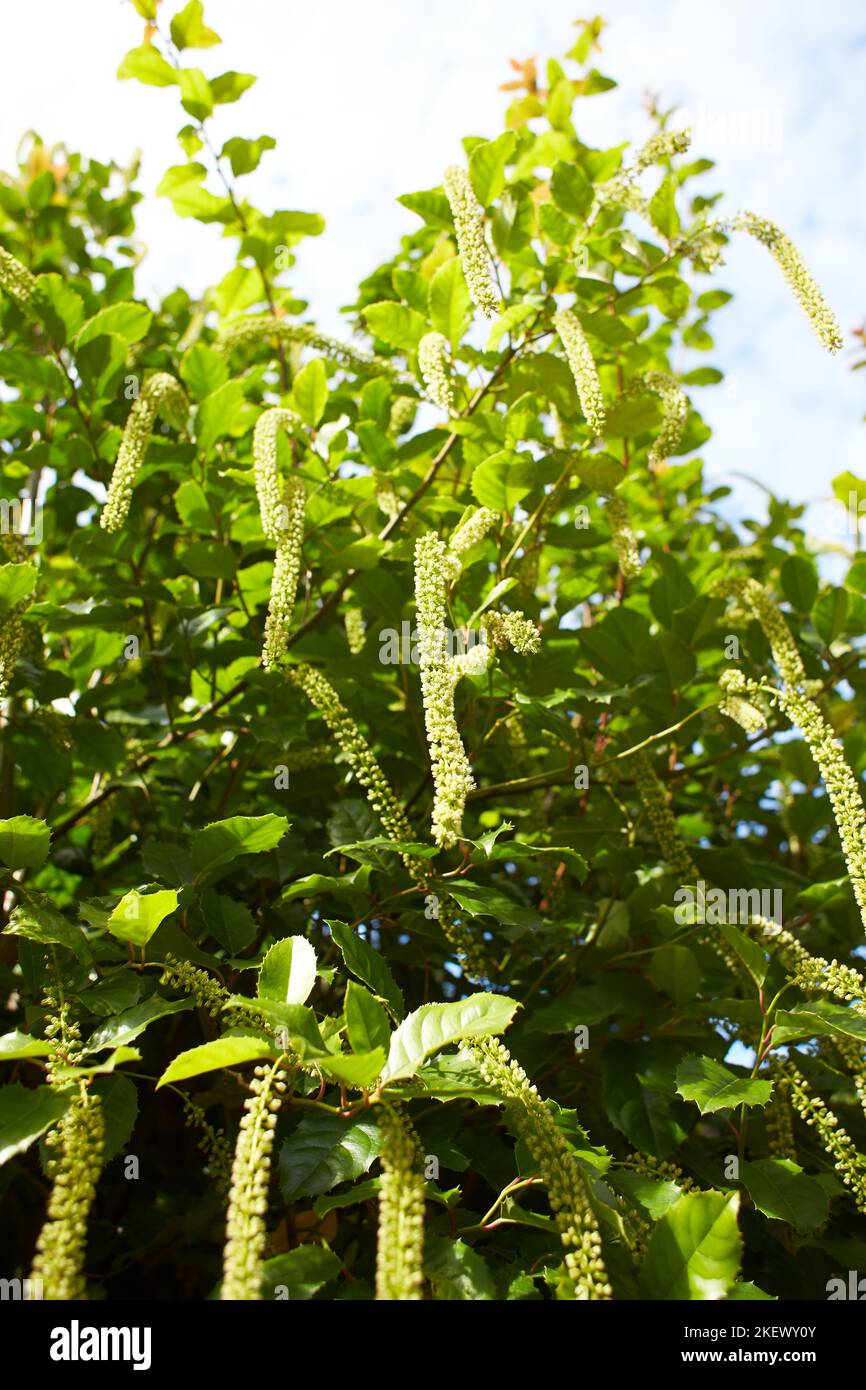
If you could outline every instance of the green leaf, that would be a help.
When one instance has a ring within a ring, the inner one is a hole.
[[[465,999],[445,1004],[427,1004],[408,1015],[391,1036],[388,1058],[382,1074],[384,1080],[394,1080],[414,1075],[426,1059],[443,1048],[464,1038],[480,1038],[501,1035],[510,1024],[519,1005],[516,1001],[488,993],[477,993]]]
[[[485,459],[474,471],[472,477],[472,491],[480,504],[498,512],[509,513],[539,483],[537,463],[531,458],[519,455],[509,450],[502,450]]]
[[[215,104],[224,104],[236,102],[257,80],[256,76],[229,70],[211,80],[211,91]]]
[[[79,349],[100,335],[110,334],[118,337],[127,345],[140,341],[148,333],[153,317],[152,312],[144,305],[132,302],[122,302],[104,307],[85,322],[76,337],[76,349]]]
[[[745,966],[759,988],[764,984],[769,967],[769,959],[758,943],[730,924],[719,924],[717,928],[726,939]]]
[[[302,935],[294,935],[277,942],[267,953],[261,965],[258,981],[258,997],[286,1004],[304,1004],[315,984],[317,969],[316,953],[310,942]]]
[[[380,1076],[386,1055],[384,1048],[379,1047],[370,1052],[359,1054],[332,1053],[324,1052],[319,1056],[311,1059],[324,1074],[354,1089],[367,1089]]]
[[[78,925],[71,923],[55,909],[47,898],[19,886],[18,890],[21,900],[13,910],[5,930],[10,934],[43,944],[56,944],[72,951],[81,962],[88,963],[92,959],[84,933]]]
[[[810,612],[818,593],[818,575],[813,563],[801,556],[791,555],[783,562],[780,572],[781,585],[786,599],[795,609],[802,613]]]
[[[237,956],[251,945],[257,936],[257,927],[251,911],[245,904],[212,889],[207,889],[202,896],[201,908],[209,933],[233,956]]]
[[[693,953],[688,947],[674,944],[670,944],[661,947],[653,953],[647,974],[654,984],[679,1005],[693,998],[699,987],[702,976]]]
[[[8,612],[33,594],[38,580],[38,571],[35,565],[27,561],[18,563],[7,563],[0,566],[0,611]]]
[[[0,860],[13,870],[39,867],[45,860],[49,852],[51,833],[49,828],[44,821],[25,815],[0,820]]]
[[[681,225],[675,202],[675,197],[677,186],[676,180],[671,176],[667,176],[649,203],[649,212],[652,223],[669,242],[678,235]]]
[[[739,1194],[728,1195],[716,1192],[685,1193],[659,1220],[649,1241],[640,1276],[641,1298],[667,1300],[679,1299],[697,1301],[723,1298],[734,1283],[741,1262],[742,1244],[737,1223]]]
[[[471,301],[459,258],[453,257],[440,266],[433,276],[429,288],[429,306],[430,318],[433,328],[444,335],[455,353],[472,319]]]
[[[178,49],[192,48],[205,49],[220,43],[220,37],[204,23],[204,9],[202,0],[188,0],[187,4],[171,19],[170,30],[172,41]]]
[[[802,1233],[812,1232],[827,1219],[829,1205],[828,1198],[820,1182],[804,1173],[801,1167],[793,1161],[782,1159],[748,1161],[741,1160],[739,1174],[757,1208],[769,1217],[785,1221]]]
[[[199,448],[204,453],[208,453],[216,441],[231,433],[243,412],[245,404],[243,383],[238,381],[226,381],[201,402],[196,419],[196,435]]]
[[[384,1049],[383,1062],[389,1046],[391,1030],[387,1012],[374,996],[364,987],[349,980],[345,998],[345,1010],[349,1042],[353,1052],[361,1054],[380,1048]]]
[[[499,196],[505,185],[505,170],[514,153],[517,137],[513,131],[507,131],[491,141],[485,141],[475,146],[469,159],[469,175],[475,193],[482,208],[487,208]]]
[[[276,847],[288,830],[290,822],[284,817],[269,813],[258,817],[238,816],[212,823],[196,833],[192,843],[192,859],[198,878],[232,861],[241,855],[266,852]]]
[[[815,999],[787,1011],[780,1009],[776,1011],[773,1038],[774,1045],[781,1045],[792,1041],[824,1036],[839,1036],[853,1039],[866,1044],[866,1017],[847,1008],[827,1000]]]
[[[85,1045],[85,1054],[91,1054],[105,1049],[128,1045],[149,1027],[151,1023],[163,1017],[192,1009],[195,1003],[191,998],[169,1001],[156,994],[140,1003],[111,1017],[91,1034]]]
[[[593,200],[593,188],[577,165],[560,161],[554,167],[551,182],[551,192],[556,205],[567,213],[584,219],[589,211]]]
[[[322,1111],[305,1111],[297,1127],[281,1148],[279,1158],[279,1181],[282,1197],[287,1204],[328,1191],[339,1183],[353,1180],[369,1171],[379,1152],[380,1135],[376,1121],[368,1117],[351,1120]]]
[[[324,363],[320,358],[312,358],[295,377],[293,385],[293,397],[295,406],[303,421],[312,428],[317,427],[323,417],[329,396],[326,371]]]
[[[617,460],[606,454],[584,456],[575,460],[575,471],[582,482],[594,491],[605,493],[613,492],[623,480],[624,475],[622,466]]]
[[[250,1061],[256,1061],[275,1057],[272,1041],[260,1036],[248,1035],[226,1035],[178,1054],[164,1071],[157,1083],[156,1088],[226,1067],[234,1067]]]
[[[166,172],[157,187],[157,195],[169,197],[176,213],[183,217],[192,216],[203,222],[215,222],[234,215],[228,198],[215,195],[203,186],[208,170],[199,162],[191,162],[184,165],[172,166]]]
[[[224,143],[220,156],[229,158],[233,174],[237,177],[254,171],[258,166],[264,153],[276,147],[276,139],[267,135],[263,135],[255,139],[246,139],[239,137],[232,137]]]
[[[52,273],[38,276],[34,301],[34,310],[46,328],[49,336],[56,345],[62,346],[71,341],[82,325],[85,313],[83,300],[79,294],[68,285],[62,276]]]
[[[337,1278],[342,1268],[342,1262],[338,1256],[319,1245],[305,1244],[265,1261],[262,1266],[262,1298],[271,1300],[308,1301],[327,1283]]]
[[[117,904],[108,920],[108,930],[117,938],[141,946],[146,945],[161,923],[177,909],[179,894],[174,890],[160,890],[146,894],[131,889]]]
[[[197,120],[202,121],[212,114],[214,103],[214,95],[205,74],[198,68],[181,68],[176,75],[181,94],[181,103],[184,109]]]
[[[144,44],[127,52],[118,69],[117,76],[119,80],[134,79],[144,84],[162,87],[174,85],[177,80],[176,71],[162,56],[152,44]]]
[[[426,1238],[424,1252],[424,1272],[430,1281],[435,1299],[454,1301],[489,1301],[496,1298],[496,1289],[491,1271],[483,1257],[463,1241],[445,1236],[434,1235]]]
[[[343,957],[346,968],[369,987],[373,993],[387,1004],[394,1018],[398,1020],[403,1017],[405,1007],[403,995],[382,955],[361,938],[347,924],[327,918],[326,924]]]
[[[10,1083],[0,1088],[0,1166],[19,1153],[23,1152],[38,1138],[62,1118],[68,1108],[73,1092],[60,1090],[47,1084],[31,1090],[18,1083]]]
[[[48,1042],[34,1037],[30,1034],[16,1030],[0,1036],[0,1062],[24,1059],[30,1057],[42,1057],[48,1055],[50,1051]]]
[[[763,1106],[769,1101],[773,1087],[772,1082],[755,1078],[738,1076],[721,1063],[709,1057],[689,1056],[679,1065],[676,1075],[678,1093],[686,1100],[693,1101],[697,1104],[702,1115],[724,1109],[734,1108],[742,1104]]]
[[[223,356],[205,344],[195,343],[183,356],[180,367],[180,375],[194,397],[200,401],[214,392],[228,380],[228,367]]]
[[[102,1162],[106,1164],[126,1147],[133,1131],[138,1113],[138,1098],[135,1083],[128,1076],[119,1073],[108,1076],[101,1076],[93,1083],[93,1089],[100,1101],[105,1134]]]
[[[409,352],[413,352],[427,329],[426,321],[417,311],[395,301],[387,300],[368,305],[363,311],[365,323],[369,331],[393,347]]]

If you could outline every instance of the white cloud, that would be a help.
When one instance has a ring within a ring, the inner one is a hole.
[[[223,65],[258,73],[259,84],[222,116],[217,135],[271,133],[280,142],[248,184],[259,204],[323,211],[329,223],[325,237],[303,244],[295,281],[324,325],[334,329],[357,283],[415,222],[394,198],[438,182],[443,166],[459,154],[462,134],[496,134],[506,99],[496,88],[510,76],[507,58],[559,54],[572,39],[575,0],[458,0],[321,0],[303,5],[277,0],[206,0],[206,16],[226,45],[194,58],[211,72]],[[797,241],[848,331],[866,316],[862,231],[866,207],[866,151],[861,136],[866,36],[855,0],[823,0],[822,6],[793,8],[787,0],[661,0],[608,0],[599,66],[621,84],[614,93],[579,103],[578,126],[589,144],[639,140],[648,132],[640,101],[646,88],[698,115],[699,153],[718,155],[706,186],[726,189],[728,207],[753,207],[778,220]],[[179,158],[174,136],[180,123],[176,94],[113,79],[119,58],[141,37],[141,22],[128,4],[70,5],[64,0],[32,0],[4,11],[4,48],[9,55],[0,96],[0,164],[11,166],[17,132],[31,127],[96,157],[125,161],[137,146],[144,152],[140,231],[150,247],[141,284],[147,293],[161,293],[182,282],[195,291],[220,278],[231,261],[217,229],[181,221],[152,192],[164,168]],[[738,297],[717,319],[717,348],[705,358],[735,377],[735,390],[700,396],[716,434],[705,453],[714,477],[745,471],[799,499],[826,493],[840,457],[859,460],[864,374],[850,374],[846,359],[826,357],[762,247],[734,246],[717,280]]]

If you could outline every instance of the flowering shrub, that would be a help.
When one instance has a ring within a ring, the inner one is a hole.
[[[597,22],[584,24],[568,54],[519,86],[500,135],[466,139],[461,159],[400,200],[413,217],[393,257],[362,282],[342,339],[323,334],[290,283],[303,240],[324,230],[314,212],[257,209],[243,191],[272,138],[211,140],[212,111],[240,99],[252,76],[195,67],[195,51],[219,45],[195,0],[166,20],[155,0],[133,0],[146,31],[118,72],[180,98],[182,157],[159,185],[180,215],[220,226],[230,247],[225,277],[197,301],[180,287],[152,306],[136,295],[135,174],[26,138],[16,171],[0,179],[0,302],[3,492],[0,580],[0,857],[2,881],[0,1092],[5,1277],[39,1280],[44,1298],[822,1299],[866,1249],[866,1006],[860,969],[866,901],[861,726],[866,569],[851,535],[845,576],[828,583],[805,541],[801,507],[772,499],[767,522],[732,523],[702,479],[702,392],[721,380],[711,361],[713,317],[732,296],[718,284],[728,239],[746,232],[777,262],[824,349],[842,344],[836,320],[790,239],[760,214],[724,214],[706,181],[713,163],[658,114],[642,148],[593,149],[580,139],[581,108],[614,84],[593,66]],[[417,629],[417,663],[382,659],[383,635]],[[38,538],[10,520],[39,514]]]

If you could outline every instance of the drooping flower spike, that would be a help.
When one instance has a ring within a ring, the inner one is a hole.
[[[627,507],[623,497],[614,494],[606,504],[606,514],[610,525],[612,541],[617,555],[620,571],[625,580],[635,579],[641,571],[641,565],[639,547],[631,525]]]
[[[732,230],[744,231],[765,246],[776,261],[813,328],[820,342],[831,352],[839,351],[843,344],[842,333],[837,319],[798,250],[788,235],[770,220],[747,211],[734,218],[729,224]]]
[[[311,348],[338,363],[345,368],[362,374],[383,375],[415,386],[414,379],[388,359],[379,357],[353,345],[333,338],[317,330],[314,326],[271,315],[254,315],[235,321],[219,335],[216,346],[227,355],[240,346],[273,338]]]
[[[676,380],[666,373],[651,372],[642,377],[643,384],[660,397],[663,409],[663,420],[657,436],[649,453],[648,461],[651,468],[659,468],[677,448],[685,430],[689,408],[688,397]]]
[[[294,473],[284,485],[280,477],[278,463],[278,439],[281,429],[290,433],[302,424],[293,411],[275,406],[262,413],[255,426],[253,440],[254,473],[263,532],[276,551],[265,631],[263,662],[265,669],[275,668],[285,654],[300,572],[303,542],[306,495],[303,480]]]
[[[22,308],[26,308],[32,300],[37,286],[36,277],[16,258],[0,247],[0,288]]]
[[[188,397],[179,383],[167,373],[158,372],[145,381],[128,417],[113,472],[106,501],[100,517],[100,527],[112,533],[123,525],[128,513],[138,472],[144,460],[157,414],[176,429],[183,429],[189,409]]]
[[[593,436],[603,436],[605,427],[605,407],[596,366],[580,321],[572,310],[563,310],[554,315],[554,326],[565,350],[585,418]]]
[[[423,1279],[424,1211],[425,1202],[422,1152],[414,1130],[398,1106],[383,1102],[377,1111],[381,1141],[380,1155],[382,1174],[380,1181],[376,1279],[376,1300],[381,1301],[414,1301],[420,1299]]]
[[[484,316],[493,317],[501,307],[500,297],[491,276],[490,257],[485,237],[483,216],[466,170],[453,164],[447,168],[443,176],[443,187],[452,212],[460,259],[467,287],[472,301]]]
[[[422,337],[418,346],[418,364],[428,395],[433,402],[446,412],[450,412],[453,404],[453,392],[450,379],[447,339],[441,333],[434,331],[426,334]]]
[[[271,1064],[257,1066],[251,1084],[252,1094],[246,1100],[235,1149],[227,1214],[221,1295],[222,1300],[257,1300],[262,1298],[262,1269],[267,1237],[265,1221],[267,1211],[274,1133],[287,1082],[282,1074],[286,1059],[281,1057]]]
[[[494,1038],[480,1042],[466,1044],[476,1060],[485,1082],[500,1094],[516,1130],[527,1146],[544,1182],[565,1253],[565,1266],[579,1300],[609,1300],[613,1295],[604,1263],[600,1232],[590,1199],[587,1180],[572,1154],[551,1113],[519,1064],[513,1060],[505,1047]]]

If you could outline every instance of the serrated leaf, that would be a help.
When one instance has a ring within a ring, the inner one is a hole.
[[[274,1047],[269,1039],[252,1035],[226,1035],[220,1038],[185,1051],[177,1055],[165,1070],[156,1084],[156,1088],[226,1067],[233,1067],[252,1061],[274,1057]]]
[[[279,1180],[282,1197],[288,1203],[329,1191],[339,1183],[352,1180],[369,1171],[379,1152],[380,1134],[375,1120],[369,1117],[350,1120],[322,1111],[307,1111],[293,1133],[282,1145],[279,1157]]]
[[[344,923],[329,919],[326,923],[334,940],[341,952],[347,969],[367,985],[379,997],[383,999],[396,1019],[402,1018],[404,1011],[403,995],[382,955],[373,948]]]
[[[174,890],[161,890],[143,895],[136,890],[132,890],[123,897],[113,910],[107,924],[109,931],[117,938],[141,946],[145,946],[163,921],[177,909],[178,893]]]
[[[413,352],[427,329],[426,321],[417,311],[395,301],[386,300],[366,306],[364,310],[364,320],[370,332],[390,345],[398,349],[409,352]]]
[[[314,948],[306,938],[295,934],[280,941],[270,948],[261,964],[258,982],[258,999],[272,1000],[284,1004],[304,1004],[314,988],[317,970],[317,960]]]
[[[387,1012],[374,996],[364,987],[349,980],[344,1003],[349,1042],[353,1052],[361,1054],[380,1048],[384,1049],[383,1062],[389,1046],[391,1030]]]
[[[84,323],[76,338],[76,351],[100,335],[110,334],[120,338],[122,342],[128,345],[139,341],[148,333],[153,317],[151,310],[145,305],[132,302],[122,302],[104,307]]]
[[[829,1207],[827,1196],[818,1180],[805,1174],[800,1166],[791,1160],[779,1159],[740,1161],[739,1177],[746,1187],[756,1207],[768,1217],[786,1221],[801,1233],[808,1233],[826,1221]]]
[[[303,421],[312,428],[318,426],[324,414],[329,396],[326,371],[323,361],[319,358],[313,358],[302,369],[295,378],[293,385],[293,395],[295,406]]]
[[[499,196],[505,185],[505,170],[514,153],[517,137],[513,131],[506,131],[494,140],[483,142],[475,146],[469,160],[469,176],[477,199],[482,208],[487,208]]]
[[[309,1301],[326,1284],[338,1276],[342,1267],[341,1259],[329,1250],[314,1244],[299,1245],[285,1253],[264,1261],[262,1267],[262,1298],[269,1299],[295,1301]]]
[[[450,343],[452,351],[456,351],[472,319],[471,301],[459,257],[453,257],[442,265],[434,274],[429,285],[429,305],[430,319],[434,329],[443,334]]]
[[[191,998],[169,1001],[156,994],[147,999],[116,1014],[92,1033],[85,1045],[85,1054],[95,1053],[109,1047],[113,1048],[128,1044],[145,1031],[152,1023],[160,1018],[194,1008],[194,1002]]]
[[[479,1038],[501,1035],[510,1024],[518,1007],[517,1002],[500,995],[479,993],[451,1003],[425,1005],[407,1016],[392,1035],[387,1062],[382,1073],[383,1080],[394,1080],[415,1075],[424,1061],[443,1048],[464,1038]]]
[[[716,1192],[685,1193],[659,1220],[649,1241],[640,1276],[641,1297],[651,1299],[715,1300],[723,1298],[734,1283],[740,1266],[742,1246],[737,1220],[739,1193],[728,1195]]]
[[[764,1106],[771,1097],[773,1086],[771,1081],[739,1076],[721,1063],[709,1057],[689,1056],[678,1066],[676,1076],[678,1093],[686,1100],[693,1101],[697,1104],[702,1115],[723,1109],[734,1108],[743,1104]]]
[[[195,834],[192,844],[192,861],[199,877],[230,862],[241,855],[266,852],[275,848],[289,829],[289,821],[284,817],[270,813],[257,817],[237,816],[209,824]]]
[[[46,860],[49,851],[51,832],[45,822],[30,816],[22,815],[0,821],[0,860],[13,870],[25,868],[37,868]]]
[[[31,1090],[18,1083],[11,1083],[0,1088],[0,1166],[16,1154],[24,1151],[38,1138],[61,1119],[68,1108],[73,1092],[46,1085]]]
[[[17,1029],[0,1036],[0,1061],[20,1060],[30,1057],[42,1057],[48,1055],[50,1051],[49,1043]]]

